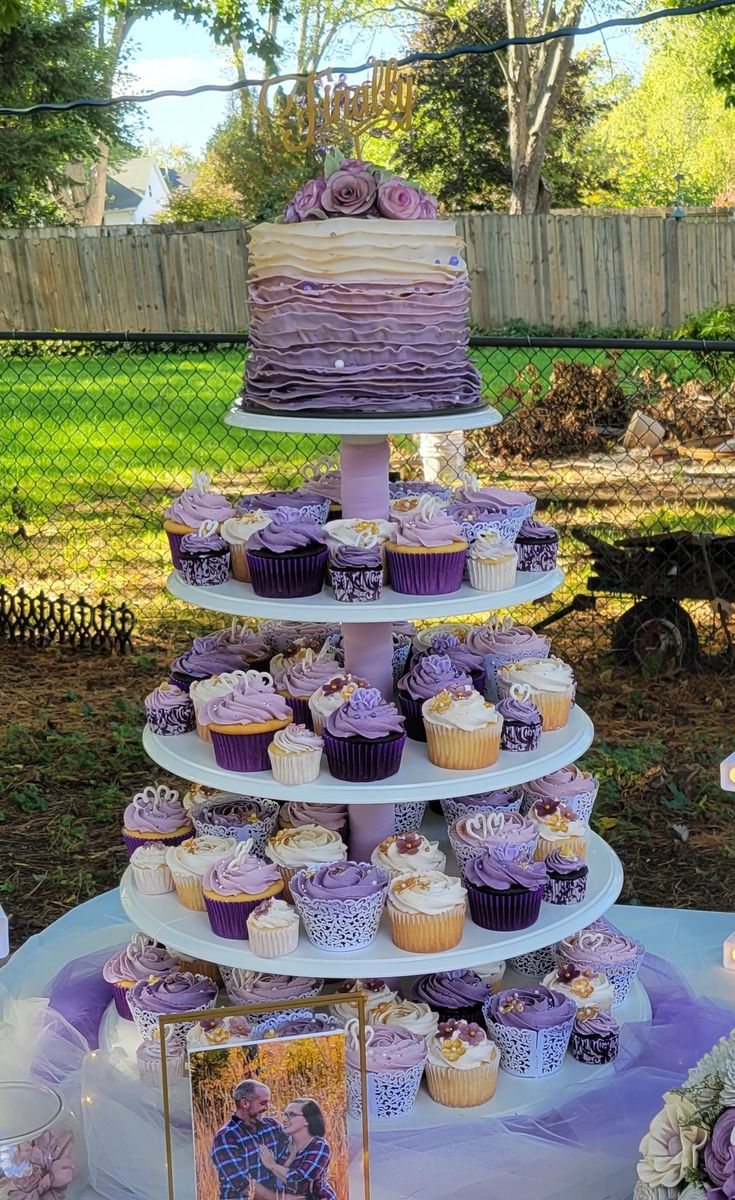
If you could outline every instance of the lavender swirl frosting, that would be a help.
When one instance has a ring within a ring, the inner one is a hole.
[[[224,550],[228,551],[228,545],[217,532],[205,533],[200,532],[186,533],[181,540],[181,551],[186,554],[195,553],[218,553]]]
[[[447,654],[425,654],[399,681],[398,687],[415,700],[423,700],[437,695],[443,689],[458,685],[472,687],[472,681],[470,676],[462,671]]]
[[[279,683],[280,690],[287,692],[290,697],[311,697],[316,690],[335,677],[336,669],[335,659],[326,657],[320,659],[314,655],[312,651],[307,650],[303,658],[299,659],[281,675]]]
[[[191,701],[187,693],[174,684],[164,682],[146,696],[144,702],[146,707],[161,709],[175,709],[182,705],[190,706]]]
[[[239,1002],[245,1005],[256,1001],[272,1002],[284,1000],[304,998],[321,988],[322,980],[315,977],[301,977],[282,974],[248,971],[235,968],[228,986],[230,995],[236,995]]]
[[[518,540],[529,541],[538,541],[543,542],[557,540],[558,536],[557,531],[552,527],[532,518],[526,518],[521,526],[518,536]]]
[[[258,508],[269,510],[284,508],[300,509],[309,505],[319,505],[322,497],[314,492],[303,489],[293,489],[288,491],[276,491],[258,494],[258,493],[246,495],[237,502],[236,509],[238,515]]]
[[[322,804],[297,801],[290,801],[285,804],[282,810],[282,815],[286,822],[295,827],[307,824],[315,824],[335,832],[341,832],[345,827],[348,816],[347,806],[335,803]]]
[[[584,1010],[580,1010],[575,1020],[574,1029],[575,1034],[586,1037],[594,1037],[616,1035],[620,1033],[620,1025],[610,1011],[598,1010],[595,1015],[585,1016]]]
[[[366,1027],[366,1062],[367,1070],[374,1073],[406,1070],[423,1062],[427,1054],[425,1039],[400,1026],[394,1025],[381,1025]],[[348,1038],[346,1048],[346,1061],[348,1066],[356,1070],[360,1068],[359,1042],[356,1037]]]
[[[172,834],[184,826],[189,826],[190,822],[177,791],[162,785],[157,788],[147,787],[142,792],[135,795],[125,809],[124,816],[124,827],[138,833],[155,833]]]
[[[497,710],[507,722],[536,725],[541,723],[541,715],[536,705],[531,700],[519,700],[511,697],[499,701],[496,706]]]
[[[217,985],[207,977],[189,972],[178,972],[153,981],[138,981],[131,990],[130,995],[132,1003],[142,1011],[165,1015],[198,1010],[210,1006],[217,994]]]
[[[258,895],[282,882],[280,875],[276,867],[250,854],[251,841],[241,843],[231,852],[207,869],[203,878],[203,890],[222,896]]]
[[[597,779],[590,774],[581,770],[575,764],[558,770],[524,784],[524,791],[535,800],[553,799],[562,801],[566,798],[589,794],[597,785]]]
[[[263,804],[256,798],[239,797],[235,799],[219,799],[215,796],[198,804],[194,813],[195,818],[199,823],[232,828],[236,828],[259,822],[264,819],[265,810]]]
[[[402,733],[405,718],[400,714],[394,704],[384,701],[377,688],[357,688],[346,702],[328,716],[326,727],[328,733],[336,737],[361,737],[373,740],[385,738],[395,733]]]
[[[204,679],[243,668],[243,659],[241,654],[232,649],[226,648],[197,650],[194,646],[189,650],[174,659],[171,665],[172,673],[188,675],[196,679]]]
[[[549,990],[541,985],[533,987],[524,987],[506,990],[492,996],[489,1003],[489,1016],[492,1022],[506,1027],[535,1031],[556,1027],[576,1015],[577,1007],[574,1001],[559,992]]]
[[[327,1030],[333,1030],[342,1028],[341,1022],[335,1018],[322,1012],[315,1013],[307,1012],[299,1016],[295,1016],[273,1025],[272,1028],[277,1028],[279,1036],[294,1036],[317,1033]]]
[[[379,546],[363,546],[339,545],[334,551],[332,557],[332,567],[338,569],[372,569],[376,570],[382,568],[382,561],[381,552]]]
[[[545,886],[547,875],[545,862],[529,860],[525,855],[520,855],[515,847],[501,845],[490,849],[468,862],[465,868],[465,878],[472,886],[491,888],[496,891],[505,891],[518,886],[534,891]]]
[[[315,868],[305,868],[297,872],[290,882],[291,891],[294,896],[314,901],[345,901],[365,898],[387,890],[389,880],[388,873],[382,868],[365,863],[347,861],[321,865]]]
[[[205,643],[208,649],[221,649],[239,654],[245,662],[252,662],[266,659],[270,654],[270,646],[266,639],[246,626],[239,626],[235,620],[232,625],[200,638],[194,639],[193,646],[196,647],[198,643]]]
[[[466,673],[479,673],[484,671],[484,661],[482,656],[466,643],[461,642],[456,635],[449,633],[441,633],[432,638],[430,652],[436,654],[447,655],[456,666]]]
[[[549,655],[551,644],[549,639],[535,632],[532,628],[522,625],[515,625],[511,623],[500,625],[491,624],[475,627],[467,633],[466,645],[480,655],[512,655],[518,658],[531,657],[545,658]]]
[[[584,859],[575,855],[569,855],[562,851],[552,851],[545,860],[547,872],[556,876],[565,876],[587,871],[588,869]]]
[[[199,722],[204,725],[246,725],[288,720],[292,715],[286,699],[273,691],[253,686],[249,686],[246,690],[237,689],[224,696],[214,697],[202,705],[199,715]]]
[[[410,513],[408,517],[400,522],[398,530],[393,537],[397,545],[412,547],[437,548],[464,541],[461,528],[445,511],[439,509],[423,512],[419,509]]]
[[[411,999],[428,1003],[430,1007],[451,1008],[458,1008],[481,1003],[489,996],[490,990],[477,973],[469,969],[459,969],[450,971],[426,974],[415,981],[411,989]]]
[[[211,520],[220,523],[234,516],[236,512],[225,496],[194,488],[185,490],[164,512],[164,518],[197,530],[203,521]]]
[[[148,979],[152,976],[161,977],[179,971],[179,961],[164,947],[156,944],[144,935],[140,934],[134,936],[129,945],[109,958],[103,968],[103,978],[109,983],[123,983]]]
[[[248,545],[249,551],[264,550],[277,553],[283,553],[305,548],[314,544],[322,545],[326,541],[323,529],[310,517],[301,515],[298,509],[288,508],[275,508],[271,524],[254,534]]]

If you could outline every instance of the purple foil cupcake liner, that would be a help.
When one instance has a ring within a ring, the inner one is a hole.
[[[537,750],[540,743],[542,726],[540,721],[538,725],[515,723],[504,721],[501,732],[500,748],[505,751],[523,753]]]
[[[363,741],[333,737],[326,728],[322,732],[325,752],[330,772],[334,777],[348,782],[365,783],[372,782],[392,776],[398,772],[404,747],[407,739],[405,733],[394,739],[370,742],[367,738]]]
[[[361,603],[377,601],[381,597],[383,584],[382,569],[355,568],[349,569],[337,568],[332,564],[330,568],[331,583],[336,601],[350,603]]]
[[[417,802],[402,802],[394,804],[394,833],[398,834],[410,832],[417,832],[420,828],[424,818],[427,802],[415,801]]]
[[[408,737],[417,741],[426,742],[427,738],[422,713],[422,701],[414,699],[404,693],[399,691],[397,695],[398,706],[401,712],[406,718],[404,728]]]
[[[113,998],[116,1010],[119,1016],[123,1019],[132,1021],[133,1017],[128,1002],[128,998],[129,988],[125,988],[118,984],[112,984]]]
[[[192,703],[181,703],[172,708],[159,709],[154,706],[145,705],[146,716],[148,725],[152,732],[162,736],[173,736],[193,732],[196,727],[196,721]]]
[[[313,720],[309,706],[308,699],[298,698],[286,694],[285,698],[293,713],[293,724],[305,724],[309,729],[313,729]]]
[[[173,565],[177,570],[181,570],[181,541],[185,535],[180,533],[176,533],[165,531],[168,539],[171,558]]]
[[[210,729],[215,760],[218,767],[227,770],[239,772],[257,772],[270,770],[270,763],[267,752],[267,748],[273,739],[275,731],[255,733],[224,733]]]
[[[138,847],[151,845],[158,846],[172,846],[180,844],[192,836],[192,830],[190,829],[183,833],[176,835],[170,835],[163,838],[159,838],[151,839],[141,835],[140,837],[129,835],[123,831],[123,838],[129,858]]]
[[[543,887],[533,890],[495,892],[480,889],[475,887],[465,879],[471,918],[475,924],[482,928],[497,931],[514,931],[530,927],[535,923],[539,916],[543,894]]]
[[[286,554],[279,556],[266,556],[248,551],[247,558],[250,570],[252,586],[255,594],[268,598],[301,597],[320,593],[324,583],[325,571],[328,559],[328,549],[324,547],[313,553],[301,554],[291,557]]]
[[[562,1068],[575,1018],[571,1016],[563,1023],[550,1028],[539,1030],[519,1029],[503,1025],[492,1021],[489,999],[484,1006],[485,1023],[489,1034],[499,1047],[501,1058],[501,1068],[511,1075],[532,1078],[538,1078],[556,1073]]]
[[[569,905],[581,902],[585,898],[589,870],[585,870],[581,877],[575,878],[566,876],[555,879],[550,876],[547,881],[543,898],[547,902],[557,905]]]
[[[425,596],[447,594],[458,591],[461,585],[468,550],[464,549],[449,552],[406,554],[385,549],[391,585],[394,591],[403,594]]]
[[[262,898],[253,900],[238,900],[229,902],[222,900],[215,900],[204,894],[204,900],[211,928],[213,932],[219,936],[230,939],[248,939],[247,918],[254,909],[262,902]]]
[[[337,952],[347,952],[364,949],[372,944],[376,939],[387,896],[387,886],[378,892],[364,898],[326,901],[309,899],[292,893],[295,907],[302,920],[307,937],[312,944],[322,950]]]
[[[525,542],[517,541],[515,546],[518,556],[518,563],[517,570],[521,572],[548,572],[556,569],[558,553],[558,541],[542,543],[529,541]]]
[[[605,1035],[588,1035],[580,1034],[573,1028],[569,1044],[570,1053],[579,1062],[590,1064],[601,1065],[609,1062],[616,1058],[619,1051],[620,1038],[618,1032],[611,1032]]]

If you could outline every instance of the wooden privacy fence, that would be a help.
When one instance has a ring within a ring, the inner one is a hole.
[[[735,219],[721,214],[680,220],[624,213],[612,215],[562,214],[527,216],[488,213],[459,216],[459,231],[466,240],[472,287],[472,325],[481,330],[496,328],[514,318],[569,330],[582,320],[599,327],[622,325],[674,328],[687,316],[715,302],[735,303]],[[184,226],[130,226],[50,229],[0,232],[0,329],[25,330],[238,332],[248,327],[246,223],[211,223]]]

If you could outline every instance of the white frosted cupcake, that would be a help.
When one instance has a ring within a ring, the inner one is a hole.
[[[301,826],[281,830],[268,840],[265,853],[268,860],[277,866],[286,886],[286,894],[289,895],[288,884],[294,873],[304,867],[347,860],[347,848],[337,832],[314,824],[306,824]]]
[[[198,735],[206,741],[211,742],[211,735],[207,727],[201,724],[199,720],[199,713],[204,704],[211,699],[224,697],[234,691],[240,681],[246,679],[246,671],[237,670],[230,672],[224,673],[201,680],[196,681],[191,684],[189,694],[193,702]]]
[[[501,990],[503,978],[506,970],[506,963],[504,959],[497,962],[489,962],[473,967],[475,972],[491,990],[493,993],[497,993]]]
[[[270,898],[256,907],[247,919],[249,946],[253,953],[265,958],[275,958],[291,953],[297,948],[300,924],[298,915],[294,909],[282,900],[275,898]]]
[[[376,518],[346,518],[328,522],[324,527],[327,544],[331,557],[339,546],[349,546],[353,547],[361,545],[366,534],[373,536],[381,547],[381,552],[384,545],[393,535],[397,529],[397,522]]]
[[[137,888],[141,893],[151,895],[162,894],[174,890],[174,883],[166,859],[166,852],[169,847],[159,845],[139,846],[133,853],[130,860],[134,882]]]
[[[250,582],[250,574],[247,559],[247,546],[251,537],[271,523],[272,516],[261,509],[254,509],[239,516],[230,518],[222,523],[220,533],[230,549],[230,564],[233,577],[239,581]]]
[[[427,1039],[435,1035],[437,1031],[439,1016],[424,1002],[398,998],[382,1001],[371,1009],[369,1022],[373,1025],[383,1024],[400,1026],[419,1036]]]
[[[574,1001],[579,1010],[592,1006],[603,1011],[612,1012],[615,996],[614,987],[603,972],[577,968],[568,963],[563,963],[543,979],[543,986],[555,992],[560,992]]]
[[[180,902],[186,907],[195,911],[206,911],[202,890],[202,880],[206,870],[236,847],[236,839],[210,835],[203,835],[190,838],[178,845],[167,847],[166,860]]]
[[[467,568],[470,585],[474,589],[488,592],[505,590],[514,586],[518,560],[518,556],[512,544],[490,532],[477,537],[468,551]]]
[[[323,750],[322,738],[302,724],[291,724],[285,728],[277,730],[268,748],[268,754],[274,778],[279,782],[291,786],[312,782],[318,778]]]
[[[497,683],[500,699],[509,698],[513,684],[527,685],[530,699],[541,712],[543,732],[564,728],[568,720],[575,689],[575,681],[571,666],[553,656],[546,659],[525,658],[497,669]]]
[[[422,714],[427,736],[428,757],[433,764],[447,769],[468,770],[480,770],[493,764],[498,759],[503,720],[493,704],[487,701],[473,688],[458,686],[440,691],[437,696],[427,699],[422,706]]]
[[[424,953],[448,950],[459,944],[463,935],[466,906],[466,890],[459,879],[434,870],[417,873],[395,876],[389,885],[387,906],[391,922],[391,931],[394,944],[406,951]]]
[[[308,705],[315,732],[321,733],[330,715],[348,701],[350,697],[357,688],[370,686],[367,681],[336,668],[334,677],[325,684],[319,687],[309,698]]]
[[[384,980],[375,978],[347,980],[335,989],[341,993],[364,992],[366,997],[365,1006],[365,1020],[367,1024],[372,1024],[372,1012],[380,1006],[398,999],[397,993],[389,987]],[[335,1015],[344,1022],[357,1018],[357,1009],[354,1004],[340,1003],[330,1006]]]
[[[160,1040],[145,1040],[137,1047],[136,1056],[140,1080],[144,1085],[154,1087],[162,1087],[162,1057]],[[184,1077],[186,1058],[185,1048],[181,1043],[169,1039],[166,1043],[166,1058],[167,1080]]]
[[[537,860],[546,859],[552,852],[561,852],[581,859],[585,859],[589,827],[588,823],[576,815],[574,811],[559,801],[548,799],[535,802],[528,813],[528,819],[539,830],[539,838],[533,855]]]
[[[391,877],[405,873],[414,873],[432,870],[443,872],[446,865],[446,855],[439,849],[438,842],[429,840],[417,832],[390,835],[376,847],[371,856],[371,862],[386,869]]]
[[[451,1107],[472,1107],[490,1100],[495,1092],[500,1061],[500,1053],[494,1042],[490,1041],[478,1024],[451,1019],[440,1023],[437,1034],[428,1040],[428,1057],[426,1065],[426,1080],[430,1095],[437,1103]]]
[[[196,783],[193,783],[183,795],[182,802],[184,809],[190,818],[195,808],[205,800],[210,798],[216,794],[216,789],[212,789]]]

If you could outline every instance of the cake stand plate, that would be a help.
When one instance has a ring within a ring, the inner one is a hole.
[[[310,943],[302,930],[296,951],[277,959],[261,958],[250,951],[246,941],[222,938],[212,933],[206,913],[189,910],[180,904],[175,892],[152,896],[141,894],[134,885],[131,868],[127,868],[120,885],[121,904],[127,916],[143,933],[193,958],[246,969],[330,978],[348,975],[364,978],[405,976],[474,966],[479,963],[515,957],[553,943],[587,925],[606,912],[616,900],[622,888],[623,874],[620,862],[608,845],[597,835],[590,832],[587,857],[589,872],[586,898],[578,904],[565,906],[542,903],[540,918],[531,928],[511,933],[492,932],[478,927],[467,917],[461,944],[450,950],[422,955],[401,950],[392,943],[389,918],[385,912],[376,941],[366,949],[344,953],[319,950]]]
[[[237,401],[224,417],[225,424],[238,429],[284,432],[289,434],[306,433],[339,436],[376,437],[403,434],[464,431],[500,425],[503,415],[488,404],[467,410],[459,408],[436,415],[409,415],[398,417],[388,414],[369,416],[330,415],[326,410],[323,416],[299,413],[256,412],[243,408]]]
[[[494,766],[482,771],[450,770],[434,766],[428,759],[426,744],[408,739],[399,772],[390,778],[369,784],[345,783],[330,775],[323,757],[321,773],[315,782],[292,787],[276,781],[271,772],[239,773],[216,767],[212,746],[194,732],[175,736],[156,735],[146,726],[143,735],[143,746],[149,757],[161,767],[182,778],[224,791],[285,801],[292,800],[297,791],[299,801],[315,803],[379,804],[434,800],[475,794],[514,786],[542,776],[573,762],[589,748],[594,736],[593,724],[583,710],[575,705],[565,728],[542,734],[538,750],[522,753],[501,752]]]
[[[412,596],[395,593],[389,586],[385,588],[380,599],[373,602],[350,604],[336,601],[330,589],[324,588],[319,594],[300,598],[273,599],[255,595],[251,585],[231,579],[217,586],[194,586],[187,584],[179,571],[172,571],[167,580],[167,587],[170,593],[191,605],[229,615],[288,620],[321,621],[349,624],[404,622],[409,619],[442,618],[487,612],[514,607],[549,595],[564,582],[564,573],[560,568],[545,572],[517,572],[514,587],[496,592],[481,592],[464,583],[457,592],[439,596]]]

